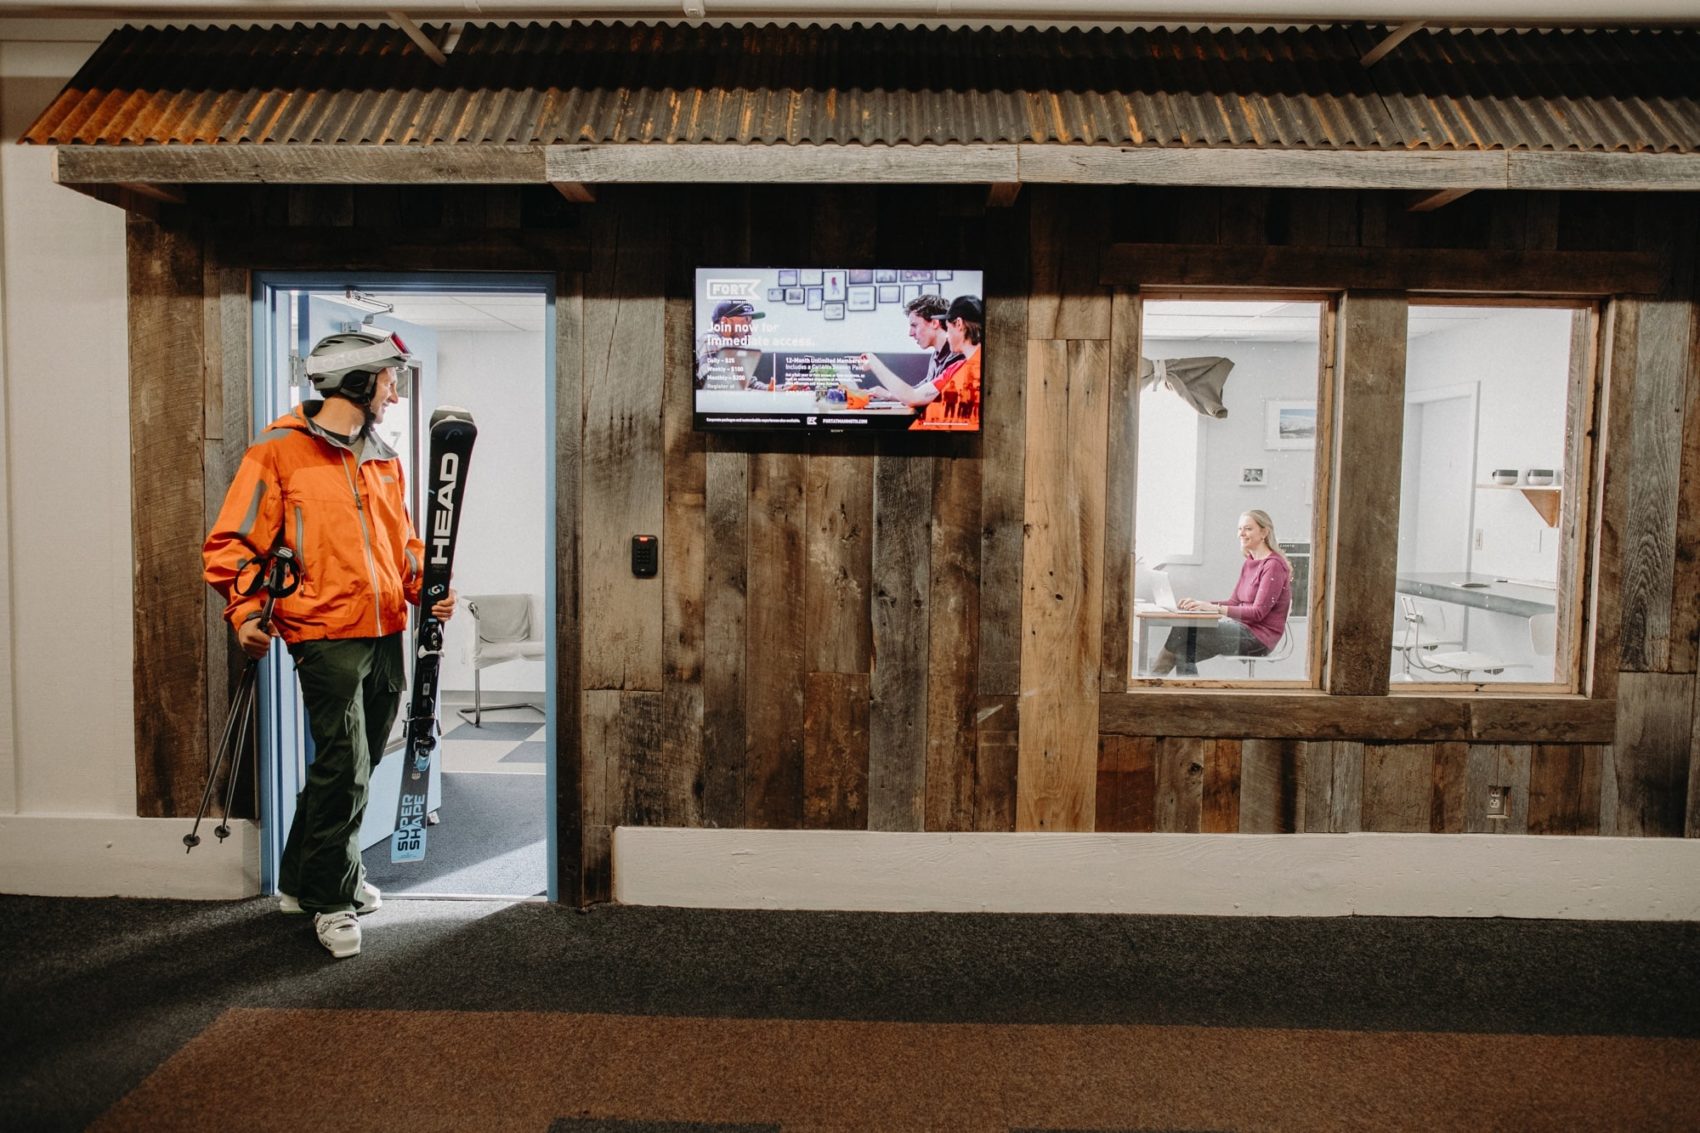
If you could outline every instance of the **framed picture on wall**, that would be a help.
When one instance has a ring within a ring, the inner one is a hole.
[[[848,298],[847,307],[849,311],[873,311],[876,307],[876,290],[874,284],[866,285],[851,285],[848,289]]]
[[[1272,450],[1314,449],[1316,438],[1316,403],[1312,401],[1282,400],[1268,400],[1266,404],[1266,429],[1265,448]]]
[[[1261,487],[1266,485],[1267,481],[1265,467],[1242,467],[1241,486],[1250,486]]]

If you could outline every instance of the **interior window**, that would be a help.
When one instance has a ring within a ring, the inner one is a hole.
[[[1138,477],[1135,498],[1135,606],[1133,677],[1141,681],[1309,683],[1311,674],[1308,623],[1309,565],[1315,503],[1316,414],[1322,303],[1310,300],[1147,299],[1143,303]]]
[[[1429,683],[1475,687],[1515,684],[1569,685],[1573,666],[1555,661],[1567,639],[1573,555],[1560,537],[1570,474],[1567,420],[1573,398],[1573,341],[1588,319],[1588,311],[1550,306],[1414,304],[1410,307],[1392,667],[1394,684]]]

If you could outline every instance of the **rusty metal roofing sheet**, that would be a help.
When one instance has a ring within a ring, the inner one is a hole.
[[[1684,30],[1424,31],[1369,70],[1357,61],[1385,30],[1358,25],[1264,29],[1066,30],[578,23],[469,25],[444,66],[433,65],[399,30],[388,26],[125,28],[113,33],[23,139],[58,144],[329,143],[780,143],[801,144],[1050,143],[1327,149],[1506,148],[1694,152],[1700,149],[1700,34]]]

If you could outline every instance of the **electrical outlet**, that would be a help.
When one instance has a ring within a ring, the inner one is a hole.
[[[1488,796],[1487,817],[1491,819],[1504,819],[1508,817],[1509,811],[1509,787],[1497,785],[1490,785],[1488,789]]]

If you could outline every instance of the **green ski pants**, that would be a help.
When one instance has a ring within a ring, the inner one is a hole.
[[[315,750],[282,855],[278,880],[281,891],[297,896],[304,911],[315,913],[352,910],[354,894],[363,877],[359,834],[366,807],[371,769],[380,760],[404,691],[401,633],[383,637],[308,641],[290,646],[302,692],[305,713]]]

